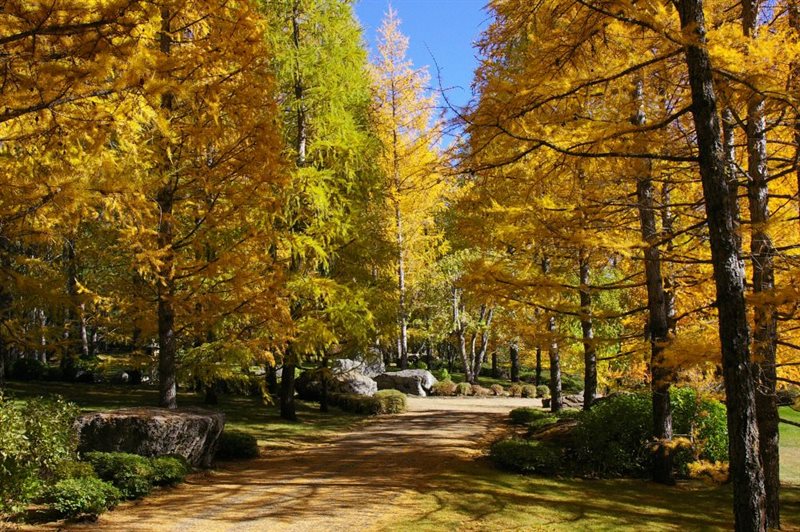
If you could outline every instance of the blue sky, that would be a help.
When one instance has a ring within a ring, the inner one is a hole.
[[[488,18],[483,8],[488,0],[390,0],[359,0],[356,4],[356,13],[364,28],[364,35],[371,49],[374,49],[377,30],[390,3],[402,21],[400,30],[410,38],[409,55],[416,66],[428,65],[434,87],[438,88],[435,60],[439,67],[443,87],[448,88],[447,97],[456,105],[462,106],[470,100],[470,87],[473,71],[477,65],[476,52],[472,46],[488,23]]]

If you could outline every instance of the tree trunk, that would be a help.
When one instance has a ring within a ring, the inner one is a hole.
[[[588,287],[590,282],[589,259],[587,251],[583,247],[580,251],[579,265],[580,319],[584,352],[584,398],[583,409],[588,410],[592,405],[597,395],[597,355],[594,337],[591,306],[592,302],[591,294]]]
[[[473,378],[471,370],[471,365],[466,345],[466,338],[465,327],[461,315],[463,312],[461,305],[459,289],[454,286],[452,290],[453,319],[455,332],[458,340],[458,347],[464,373],[465,382],[473,383]]]
[[[556,328],[556,320],[554,316],[548,317],[548,332],[550,336],[549,358],[550,370],[550,382],[549,382],[551,398],[551,411],[556,413],[562,410],[562,386],[561,377],[560,356],[557,339],[555,334]]]
[[[562,408],[562,386],[561,377],[560,356],[556,334],[556,320],[555,316],[549,316],[547,320],[547,329],[550,343],[548,353],[549,361],[550,379],[549,383],[551,398],[551,412],[559,412]],[[542,273],[546,275],[550,272],[550,258],[544,257],[541,264]]]
[[[280,417],[286,420],[293,421],[297,421],[295,397],[295,367],[294,363],[284,362],[282,370],[280,393]],[[292,357],[287,351],[287,359]],[[287,350],[291,351],[291,345]]]
[[[520,378],[519,375],[520,371],[519,356],[519,351],[517,343],[515,341],[510,343],[509,347],[510,365],[510,376],[511,382],[519,382]]]
[[[485,312],[485,307],[481,306],[481,322],[483,326],[483,330],[481,334],[481,341],[480,348],[474,356],[473,363],[473,378],[476,383],[482,370],[482,366],[485,359],[489,341],[490,329],[494,313],[494,309],[492,307]]]
[[[757,364],[756,406],[759,435],[759,447],[765,482],[766,521],[768,528],[780,528],[779,420],[776,396],[777,311],[773,303],[758,298],[754,308],[753,356]],[[748,202],[751,224],[751,246],[754,294],[770,296],[774,289],[774,262],[775,248],[767,230],[770,216],[768,202],[769,198],[766,123],[763,97],[753,92],[748,98],[747,109]],[[743,0],[743,32],[746,38],[756,38],[759,2]]]
[[[163,170],[168,180],[158,194],[157,201],[160,209],[161,219],[158,230],[158,242],[160,249],[166,250],[159,270],[161,281],[158,286],[158,299],[157,312],[159,347],[159,373],[160,393],[159,400],[160,406],[171,409],[177,408],[176,360],[176,352],[174,294],[175,287],[174,270],[174,257],[172,248],[174,232],[172,214],[174,199],[173,169],[165,148],[162,157]],[[171,52],[170,15],[168,8],[161,8],[160,51],[168,56]],[[174,97],[172,93],[166,92],[161,97],[161,108],[168,115],[172,109]],[[167,143],[167,138],[161,141]]]
[[[759,437],[757,424],[754,379],[755,374],[749,351],[749,335],[745,297],[744,267],[735,231],[735,213],[730,200],[730,185],[724,161],[711,62],[706,46],[705,23],[702,0],[678,0],[677,5],[685,41],[685,53],[692,98],[692,111],[696,131],[701,175],[708,222],[719,317],[719,325],[726,396],[730,455],[730,470],[733,483],[735,528],[740,531],[761,531],[766,529],[764,477],[759,452]]]
[[[542,351],[541,346],[537,345],[536,349],[535,374],[535,385],[537,386],[541,385],[542,367]]]
[[[320,412],[328,413],[329,409],[329,399],[328,395],[329,389],[329,375],[327,370],[328,362],[327,356],[322,359],[320,371],[321,380]]]
[[[644,265],[648,302],[648,312],[647,335],[650,341],[651,353],[649,366],[651,381],[653,421],[653,434],[657,442],[653,465],[653,481],[665,484],[674,484],[673,462],[670,443],[673,435],[671,405],[669,392],[672,379],[672,372],[664,362],[664,349],[669,340],[669,325],[668,309],[671,305],[667,301],[661,270],[662,266],[661,255],[658,242],[660,238],[656,221],[655,189],[652,182],[652,166],[650,161],[642,161],[637,168],[637,206],[639,214],[641,236],[646,245],[644,252]],[[646,122],[646,114],[644,108],[644,85],[642,80],[637,80],[634,87],[633,95],[635,112],[630,121],[637,126],[644,126]]]
[[[498,378],[499,374],[498,375],[497,357],[497,353],[498,352],[494,351],[491,354],[491,374],[493,378]]]
[[[277,368],[275,363],[270,364],[266,364],[265,369],[265,376],[267,392],[272,396],[277,396],[279,392],[279,387],[277,377]]]

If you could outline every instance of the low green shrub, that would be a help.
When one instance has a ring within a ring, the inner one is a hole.
[[[490,457],[497,465],[505,469],[527,473],[540,473],[549,474],[558,471],[561,458],[561,451],[552,444],[540,441],[513,438],[498,441],[491,446]]]
[[[428,365],[423,361],[419,360],[415,365],[416,370],[417,369],[426,370],[428,369]]]
[[[550,390],[549,386],[545,385],[539,385],[537,386],[536,387],[536,396],[542,398],[546,398],[550,397]]]
[[[220,436],[217,446],[215,457],[216,459],[225,460],[252,459],[259,456],[259,452],[257,440],[253,435],[241,431],[233,430],[224,430]]]
[[[388,389],[386,390],[381,390],[375,393],[374,398],[378,400],[380,404],[380,414],[395,414],[402,413],[407,411],[407,396],[403,393],[397,390]]]
[[[583,377],[581,376],[566,374],[562,374],[562,392],[565,394],[575,394],[582,391],[584,387]]]
[[[652,465],[653,437],[652,398],[650,393],[641,392],[633,394],[622,394],[608,397],[587,411],[576,414],[579,423],[573,434],[574,460],[588,475],[604,477],[617,476],[647,476]],[[727,461],[727,429],[725,405],[713,399],[699,396],[692,388],[675,388],[670,392],[673,409],[673,428],[676,436],[685,435],[690,443],[674,450],[674,462],[679,474],[685,475],[689,473],[688,464],[699,461],[720,462]]]
[[[652,432],[652,404],[649,396],[644,394],[621,394],[607,398],[579,416],[579,423],[573,434],[574,449],[572,454],[576,465],[589,475],[603,477],[626,476],[643,476],[649,468],[651,457],[649,446],[649,437]]]
[[[47,368],[45,364],[38,360],[33,358],[18,358],[13,364],[11,368],[11,378],[15,380],[25,381],[38,380],[43,380],[47,373]]]
[[[59,481],[46,492],[45,499],[47,505],[61,516],[71,518],[82,517],[95,518],[106,510],[113,508],[122,497],[121,491],[111,484],[94,477],[86,477],[82,478],[70,478]]]
[[[521,397],[522,395],[522,386],[518,384],[514,383],[508,388],[508,392],[511,397]]]
[[[525,398],[533,398],[537,397],[537,390],[535,386],[527,384],[522,386],[521,396]]]
[[[450,396],[455,395],[456,391],[456,385],[453,381],[448,378],[448,379],[438,381],[433,387],[432,391],[434,395],[439,396]]]
[[[93,466],[99,478],[112,484],[119,489],[123,497],[127,499],[135,499],[147,495],[152,489],[155,477],[155,471],[152,463],[148,458],[134,454],[117,452],[108,453],[104,452],[89,452],[84,455],[84,459]]]
[[[560,417],[554,414],[549,414],[548,414],[533,420],[527,424],[529,429],[529,433],[534,433],[540,429],[558,422],[560,419]]]
[[[499,384],[492,384],[490,387],[491,392],[496,396],[501,396],[504,394],[504,390],[502,386]]]
[[[437,379],[440,381],[452,380],[450,375],[447,369],[446,368],[442,368],[438,373],[438,375],[436,375]]]
[[[61,463],[54,471],[54,478],[61,480],[73,478],[83,478],[98,477],[92,465],[86,462],[74,461],[69,461]]]
[[[353,394],[330,394],[329,399],[330,403],[335,405],[345,411],[357,414],[366,415],[376,415],[380,413],[381,409],[381,404],[378,398]]]
[[[72,462],[76,460],[77,434],[73,429],[73,424],[79,408],[59,398],[37,398],[22,402],[8,402],[0,392],[0,479],[0,512],[13,512],[23,509],[29,501],[40,495],[44,482],[57,477],[59,468],[66,462]]]
[[[510,411],[509,415],[513,424],[526,424],[549,415],[548,412],[536,408],[528,407],[519,407],[521,408],[516,408]]]
[[[472,394],[472,386],[468,383],[463,382],[456,384],[455,395],[462,396],[467,396]]]
[[[190,469],[185,459],[179,456],[161,456],[152,458],[151,462],[153,470],[153,484],[157,486],[170,486],[178,484],[184,480]]]

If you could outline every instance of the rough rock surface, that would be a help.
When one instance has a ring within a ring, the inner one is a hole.
[[[566,395],[562,396],[562,408],[577,408],[579,409],[583,407],[583,393],[579,394]],[[548,409],[551,405],[550,398],[543,399],[543,406]]]
[[[410,369],[391,373],[385,373],[377,376],[375,379],[379,389],[395,389],[408,394],[425,397],[430,393],[434,385],[438,382],[431,372],[426,370],[414,369]]]
[[[378,387],[375,381],[371,378],[355,371],[350,371],[345,373],[334,373],[332,382],[329,385],[329,392],[334,393],[353,394],[371,396],[378,391]],[[306,400],[319,400],[321,396],[322,384],[317,372],[313,370],[306,370],[295,380],[295,388],[300,398]]]
[[[332,370],[335,375],[347,373],[354,371],[368,377],[373,378],[386,372],[385,363],[378,357],[374,357],[369,359],[338,359],[333,362],[332,366]]]
[[[79,416],[76,425],[79,435],[79,451],[127,452],[145,456],[180,455],[195,467],[210,467],[218,439],[224,427],[226,417],[223,413],[197,409],[170,410],[161,408],[130,408],[113,411],[90,413]]]

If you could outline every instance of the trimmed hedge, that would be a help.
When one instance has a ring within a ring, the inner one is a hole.
[[[190,471],[190,467],[184,458],[180,456],[161,456],[150,459],[154,472],[152,481],[155,486],[172,486],[182,482]]]
[[[375,396],[365,396],[354,394],[331,394],[329,397],[331,403],[348,412],[364,415],[372,415],[400,413],[406,411],[407,407],[407,399],[405,394],[396,390],[383,390],[376,392]]]
[[[456,385],[453,381],[449,379],[439,380],[435,385],[434,383],[432,393],[437,396],[453,396],[456,392]]]
[[[93,466],[99,478],[112,484],[121,491],[123,499],[135,499],[145,496],[152,490],[156,473],[152,463],[148,458],[134,454],[117,452],[112,453],[98,452],[89,452],[84,455],[84,459]]]
[[[224,430],[220,436],[217,449],[215,455],[216,459],[226,460],[249,459],[257,458],[259,454],[257,439],[250,434],[241,431],[233,430]]]
[[[407,411],[407,396],[403,393],[397,390],[389,389],[377,391],[374,396],[380,403],[380,414],[399,414]]]
[[[113,508],[122,497],[121,491],[111,484],[94,477],[62,479],[46,491],[45,500],[48,507],[64,517],[72,518],[81,517],[95,518],[108,509]]]
[[[456,385],[455,394],[459,396],[468,396],[472,394],[472,385],[466,382],[461,382]]]

